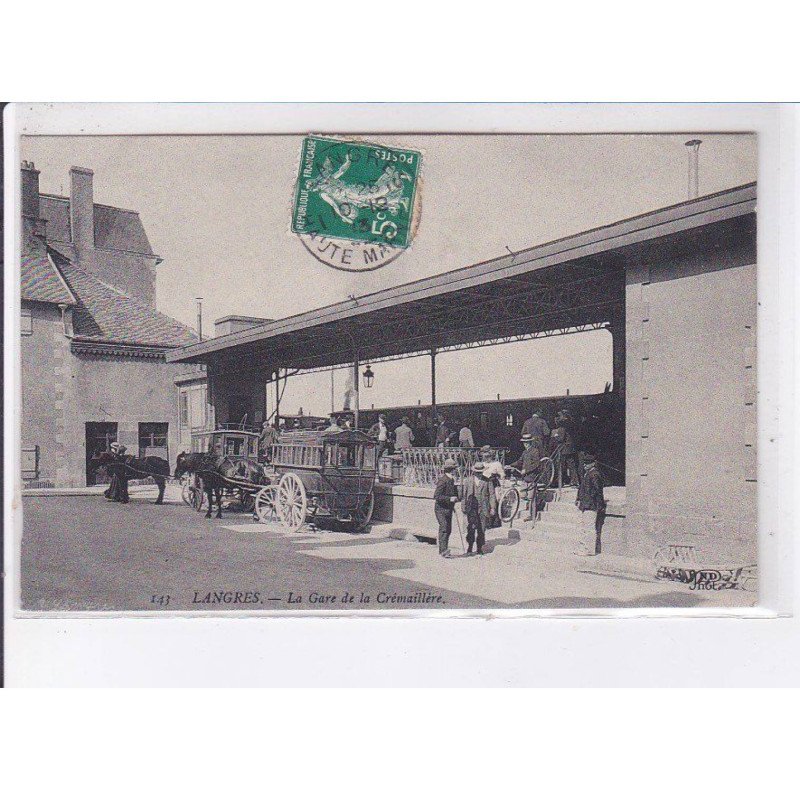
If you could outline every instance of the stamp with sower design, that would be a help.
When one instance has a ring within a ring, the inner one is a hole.
[[[307,136],[303,141],[298,179],[295,190],[291,227],[308,251],[323,263],[334,268],[350,271],[374,270],[391,262],[409,246],[419,217],[418,180],[422,157],[418,151],[362,142]]]

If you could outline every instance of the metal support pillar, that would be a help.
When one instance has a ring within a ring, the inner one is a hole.
[[[436,435],[438,428],[436,397],[436,357],[437,349],[433,346],[430,351],[431,363],[431,423],[432,429],[431,444],[435,446]]]
[[[275,376],[275,393],[276,397],[275,408],[275,425],[279,427],[280,421],[280,368],[277,368],[274,374]]]
[[[357,352],[354,357],[353,368],[353,389],[354,395],[353,399],[354,415],[354,428],[356,431],[359,427],[359,357]]]
[[[624,307],[620,312],[616,313],[611,319],[610,330],[612,337],[612,373],[613,377],[612,384],[613,391],[624,398],[625,392],[626,352],[626,321]]]

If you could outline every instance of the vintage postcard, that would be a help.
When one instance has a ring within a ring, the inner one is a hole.
[[[591,135],[359,130],[349,133],[309,126],[293,132],[189,135],[19,135],[16,209],[18,306],[20,531],[18,609],[23,615],[97,612],[388,613],[545,609],[748,608],[759,604],[757,424],[758,137],[751,133],[680,131]]]

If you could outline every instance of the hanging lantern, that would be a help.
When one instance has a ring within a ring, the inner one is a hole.
[[[367,365],[363,373],[363,380],[365,388],[371,388],[373,384],[374,378],[374,373],[369,365]]]

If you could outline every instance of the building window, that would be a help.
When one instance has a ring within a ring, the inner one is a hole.
[[[143,458],[149,455],[156,456],[167,459],[168,422],[148,422],[146,423],[139,423],[139,457]]]
[[[188,391],[180,391],[180,426],[183,431],[189,427],[189,412]]]
[[[21,308],[21,335],[32,335],[33,331],[32,311],[28,308]]]
[[[506,415],[506,425],[509,427],[513,427],[514,423],[514,421],[513,414],[510,413]]]
[[[35,480],[39,478],[39,445],[28,447],[22,446],[22,476],[23,480]]]
[[[483,430],[487,429],[489,420],[488,419],[488,412],[482,411],[480,414],[480,425]]]
[[[184,389],[179,394],[181,439],[185,431],[197,431],[212,426],[211,417],[207,400],[207,391],[205,386]]]

